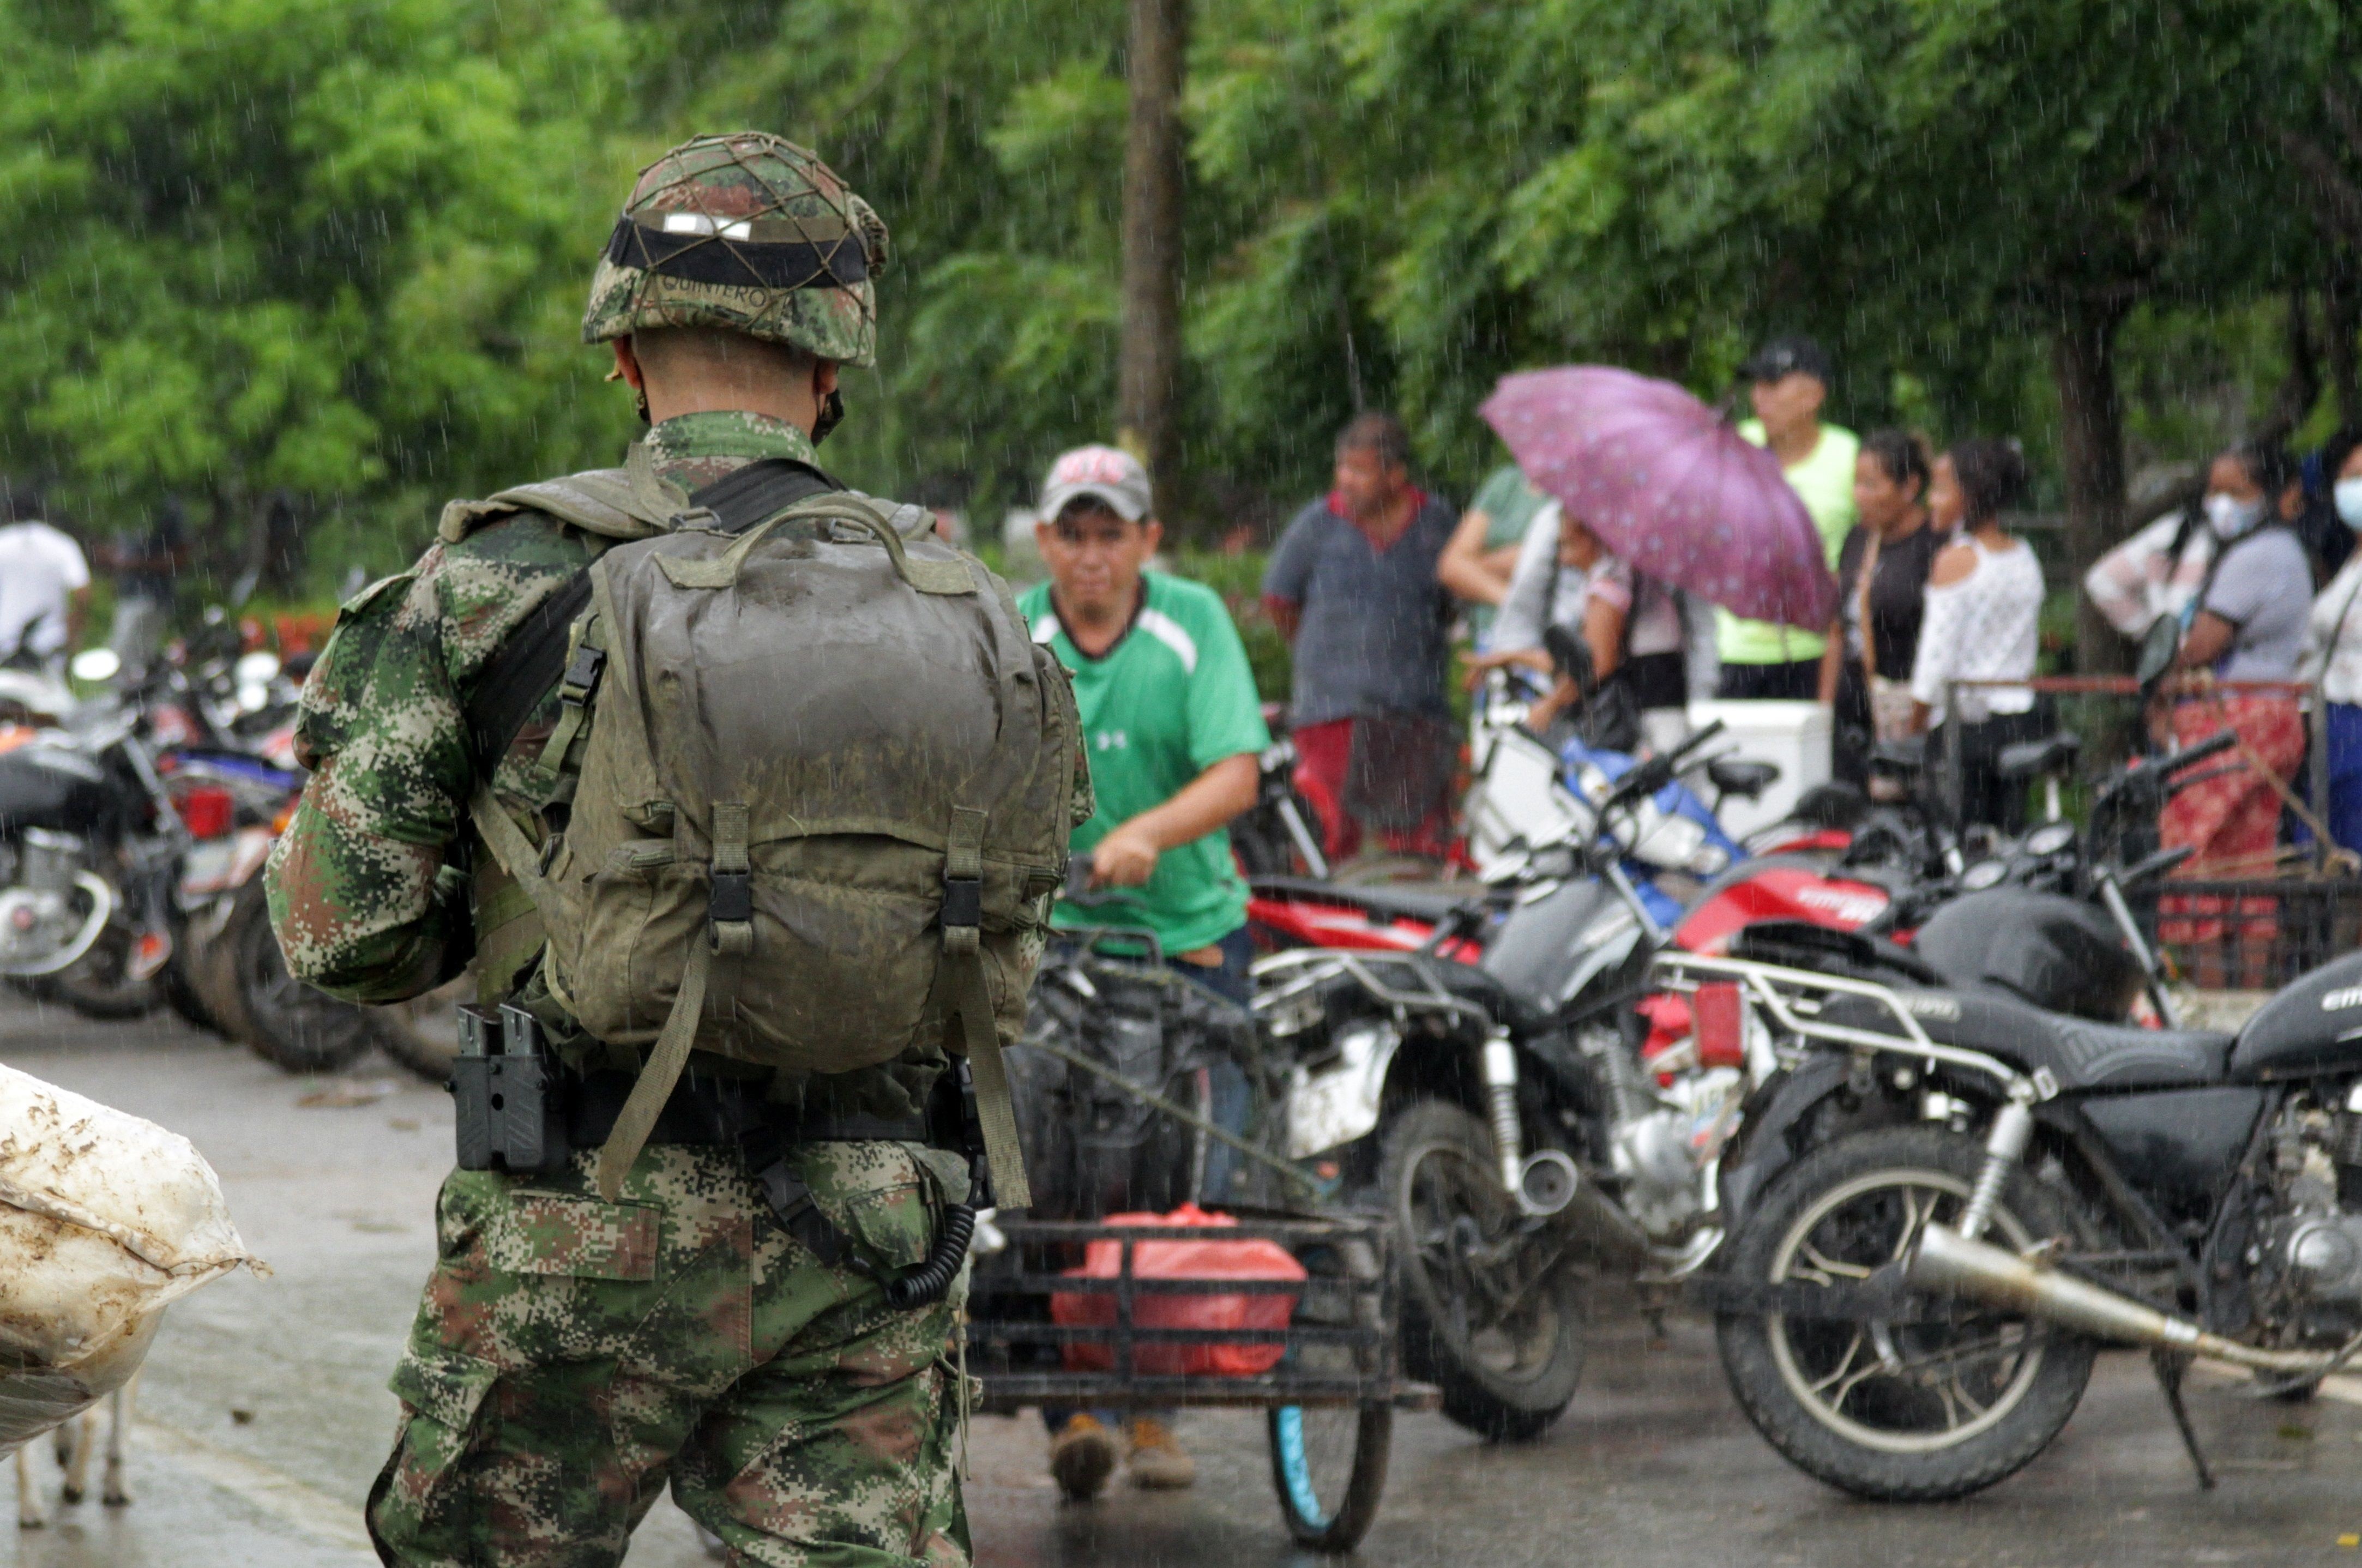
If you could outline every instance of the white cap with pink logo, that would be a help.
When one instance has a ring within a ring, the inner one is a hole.
[[[1109,445],[1091,445],[1069,450],[1056,458],[1044,483],[1038,513],[1045,522],[1054,520],[1076,498],[1089,497],[1098,501],[1127,521],[1138,521],[1151,514],[1151,480],[1142,464],[1129,453]]]

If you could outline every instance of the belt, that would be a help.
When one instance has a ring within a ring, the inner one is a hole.
[[[855,1113],[816,1115],[767,1100],[767,1084],[760,1079],[721,1077],[686,1072],[660,1111],[647,1143],[689,1145],[736,1145],[757,1130],[769,1132],[781,1143],[863,1141],[930,1142],[929,1126],[923,1115],[895,1119]],[[568,1143],[578,1150],[604,1144],[634,1086],[634,1075],[613,1069],[568,1076],[567,1129]]]

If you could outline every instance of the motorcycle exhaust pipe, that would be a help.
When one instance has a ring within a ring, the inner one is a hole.
[[[1639,1266],[1649,1260],[1649,1243],[1639,1227],[1595,1186],[1585,1180],[1573,1160],[1560,1150],[1544,1149],[1524,1159],[1514,1193],[1523,1212],[1544,1220],[1567,1238],[1584,1259],[1605,1267],[1627,1269]]]
[[[2267,1373],[2299,1375],[2327,1371],[2335,1358],[2314,1353],[2259,1349],[2208,1332],[2185,1320],[2163,1312],[2118,1293],[2037,1264],[1999,1247],[1964,1237],[1945,1226],[1928,1224],[1904,1264],[1904,1281],[1915,1289],[1960,1297],[2048,1321],[2098,1339],[2145,1346]]]

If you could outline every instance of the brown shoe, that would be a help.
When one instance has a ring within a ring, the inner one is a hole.
[[[1099,1495],[1115,1465],[1117,1455],[1114,1435],[1104,1425],[1088,1413],[1077,1413],[1068,1418],[1054,1437],[1050,1448],[1050,1470],[1065,1498],[1075,1502],[1089,1501]]]
[[[1179,1489],[1193,1486],[1196,1474],[1195,1461],[1160,1419],[1143,1416],[1128,1422],[1126,1431],[1128,1441],[1127,1465],[1132,1485],[1146,1489]]]

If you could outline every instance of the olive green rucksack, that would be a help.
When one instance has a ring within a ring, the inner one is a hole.
[[[601,1042],[652,1049],[599,1163],[600,1187],[612,1200],[693,1048],[777,1069],[833,1074],[886,1062],[930,1038],[970,1057],[999,1201],[1015,1209],[1029,1203],[999,1048],[1019,1033],[1074,822],[1079,728],[1066,672],[1031,639],[1005,583],[927,532],[928,514],[844,491],[811,495],[812,469],[778,462],[789,485],[737,484],[735,518],[690,505],[642,465],[506,491],[492,503],[525,504],[614,538],[588,570],[589,606],[572,621],[560,718],[543,753],[565,807],[563,832],[539,851],[483,787],[470,812],[494,855],[532,900],[548,944],[541,971],[555,997]]]

